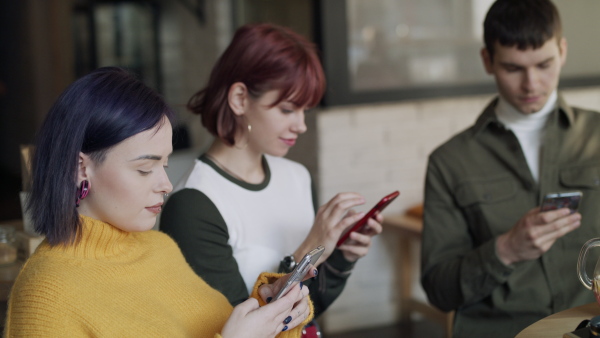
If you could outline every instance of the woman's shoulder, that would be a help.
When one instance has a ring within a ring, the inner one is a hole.
[[[296,173],[305,175],[309,175],[308,169],[302,164],[286,158],[282,157],[277,157],[264,154],[265,158],[271,170],[274,171],[280,169],[290,170]]]
[[[174,217],[174,219],[180,219],[182,213],[188,215],[195,215],[197,216],[207,212],[212,213],[216,207],[209,197],[204,192],[194,188],[185,188],[172,194],[166,202],[161,215],[161,224],[164,218]]]
[[[52,248],[42,243],[38,249],[25,263],[16,279],[11,291],[11,298],[17,299],[22,298],[35,298],[41,295],[57,297],[62,297],[69,292],[74,287],[83,282],[81,279],[81,264],[74,262],[61,253],[60,248]]]

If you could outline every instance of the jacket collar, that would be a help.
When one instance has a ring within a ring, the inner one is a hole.
[[[498,128],[505,128],[502,124],[498,119],[495,113],[495,108],[498,103],[498,97],[496,97],[487,105],[482,114],[478,118],[473,128],[474,132],[474,136],[479,134],[484,130],[491,126]],[[558,115],[564,117],[558,120],[564,121],[565,127],[569,127],[573,124],[574,120],[574,114],[572,110],[568,105],[560,93],[559,93],[557,101],[558,107]]]

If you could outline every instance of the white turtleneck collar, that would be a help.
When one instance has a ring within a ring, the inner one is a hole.
[[[534,179],[538,182],[539,172],[540,156],[545,127],[548,119],[551,113],[555,109],[558,95],[556,89],[550,96],[543,108],[537,112],[529,114],[524,114],[520,112],[501,96],[496,107],[495,112],[498,119],[505,127],[513,132],[517,138],[520,144],[528,164],[530,170]]]

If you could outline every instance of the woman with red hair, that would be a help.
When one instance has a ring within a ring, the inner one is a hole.
[[[201,116],[202,123],[215,138],[209,149],[196,160],[192,169],[179,184],[163,210],[160,224],[161,230],[171,235],[179,244],[190,265],[203,279],[226,295],[233,305],[246,300],[258,271],[290,271],[306,253],[320,244],[327,248],[316,265],[318,276],[308,285],[317,315],[325,310],[340,294],[355,262],[369,251],[372,236],[381,232],[381,216],[370,220],[366,231],[353,233],[348,241],[336,249],[335,245],[343,231],[361,218],[364,213],[355,213],[349,209],[364,203],[364,198],[356,193],[340,193],[317,210],[316,215],[310,175],[304,166],[283,158],[299,136],[307,130],[304,120],[305,111],[319,103],[325,90],[325,78],[314,45],[293,31],[273,24],[253,24],[239,28],[229,46],[213,68],[208,84],[189,100],[188,109]]]

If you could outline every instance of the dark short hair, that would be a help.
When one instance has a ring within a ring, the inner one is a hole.
[[[549,0],[496,0],[489,9],[484,22],[484,39],[486,48],[491,58],[494,56],[494,46],[497,41],[502,46],[510,47],[515,46],[520,50],[524,50],[530,48],[536,49],[542,46],[550,39],[554,37],[559,41],[562,37],[562,27],[560,17],[557,9],[553,3]]]
[[[277,89],[282,91],[273,106],[285,99],[289,99],[298,106],[314,107],[320,102],[325,90],[325,77],[314,45],[302,36],[285,27],[265,23],[261,24],[250,24],[240,27],[236,32],[229,46],[218,60],[212,70],[207,86],[192,96],[187,106],[190,111],[201,116],[202,123],[210,133],[231,145],[235,143],[234,137],[239,127],[235,114],[228,105],[228,93],[231,86],[238,81],[244,83],[250,95],[256,98],[270,90]]]
[[[165,117],[171,121],[174,119],[174,113],[157,93],[124,69],[112,67],[105,67],[96,70],[74,82],[61,94],[49,111],[38,133],[32,165],[32,188],[27,207],[30,213],[36,231],[46,236],[50,245],[71,244],[77,241],[80,234],[81,222],[76,206],[78,157],[80,152],[87,154],[95,163],[101,163],[107,151],[112,147],[141,132],[162,126]]]

